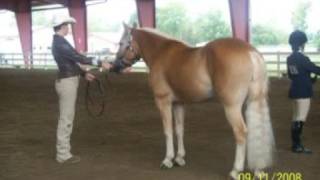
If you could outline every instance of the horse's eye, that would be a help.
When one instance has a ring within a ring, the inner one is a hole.
[[[119,46],[122,46],[124,44],[121,42],[120,41]]]

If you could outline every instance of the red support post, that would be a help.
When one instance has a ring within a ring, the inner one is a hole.
[[[229,4],[230,10],[231,20],[233,35],[233,37],[249,42],[249,0],[229,0]]]
[[[31,1],[29,0],[26,0],[22,1],[16,2],[15,13],[19,32],[20,40],[22,48],[22,52],[24,57],[25,64],[29,69],[32,64],[32,24],[31,5]]]
[[[76,49],[80,52],[85,52],[88,50],[87,37],[87,14],[85,0],[69,0],[68,6],[69,12],[70,15],[76,19],[77,23],[73,25],[72,29],[75,46]]]
[[[139,23],[141,27],[149,27],[154,28],[156,27],[155,8],[155,0],[136,0],[136,1],[138,16]]]

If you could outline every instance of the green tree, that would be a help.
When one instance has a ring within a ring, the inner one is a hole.
[[[133,25],[135,23],[139,23],[138,20],[138,16],[136,11],[135,13],[131,14],[128,22],[129,25]]]
[[[165,7],[157,9],[157,13],[156,18],[157,27],[159,30],[179,39],[183,39],[186,33],[186,29],[187,23],[186,23],[188,20],[186,14],[186,9],[184,5],[180,3],[176,2],[172,2],[168,4]]]
[[[122,22],[110,23],[109,23],[103,19],[103,17],[99,18],[96,18],[98,19],[93,18],[88,21],[88,28],[89,32],[115,32],[120,31],[122,24]]]
[[[209,41],[220,37],[231,36],[231,31],[227,24],[223,19],[222,12],[216,11],[210,11],[206,12],[199,16],[195,18],[193,14],[189,16],[184,5],[178,2],[171,2],[165,6],[157,9],[156,22],[157,20],[157,28],[161,31],[166,33],[176,38],[186,41],[191,44],[195,44],[201,42]]]
[[[32,15],[32,24],[38,26],[46,27],[50,27],[51,23],[52,23],[52,19],[48,19],[45,13],[45,11],[35,11],[37,12],[33,12]]]
[[[222,12],[218,11],[210,11],[202,15],[197,18],[195,24],[197,39],[198,42],[208,41],[223,37],[231,36],[231,29],[223,19]]]
[[[318,30],[318,31],[312,34],[308,35],[310,38],[310,43],[314,45],[317,49],[319,52],[320,50],[320,30]]]
[[[295,8],[291,18],[291,23],[294,29],[298,29],[304,31],[306,31],[308,27],[306,20],[308,10],[310,9],[311,5],[310,1],[306,1],[304,2],[300,2]]]
[[[284,32],[275,28],[270,25],[262,25],[260,24],[252,26],[251,41],[254,45],[274,45],[282,43],[286,43],[286,36]]]

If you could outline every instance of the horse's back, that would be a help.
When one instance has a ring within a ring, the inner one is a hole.
[[[225,39],[220,39],[213,41],[209,43],[205,46],[208,63],[212,66],[214,73],[219,73],[233,75],[234,73],[238,73],[246,71],[250,69],[252,63],[251,60],[251,54],[256,51],[251,45],[243,41],[237,39],[229,38],[223,38]]]
[[[204,48],[211,51],[210,53],[214,52],[213,53],[220,58],[226,59],[233,60],[234,56],[238,56],[236,57],[243,56],[248,56],[249,53],[254,51],[258,51],[255,48],[248,43],[244,41],[238,39],[232,38],[222,38],[220,39],[219,39],[209,42]]]

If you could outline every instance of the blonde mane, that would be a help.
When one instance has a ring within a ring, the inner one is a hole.
[[[163,37],[163,38],[177,42],[189,47],[193,47],[191,45],[183,41],[173,37],[165,33],[159,31],[153,28],[138,28],[138,30],[139,30],[153,34],[159,36]]]

